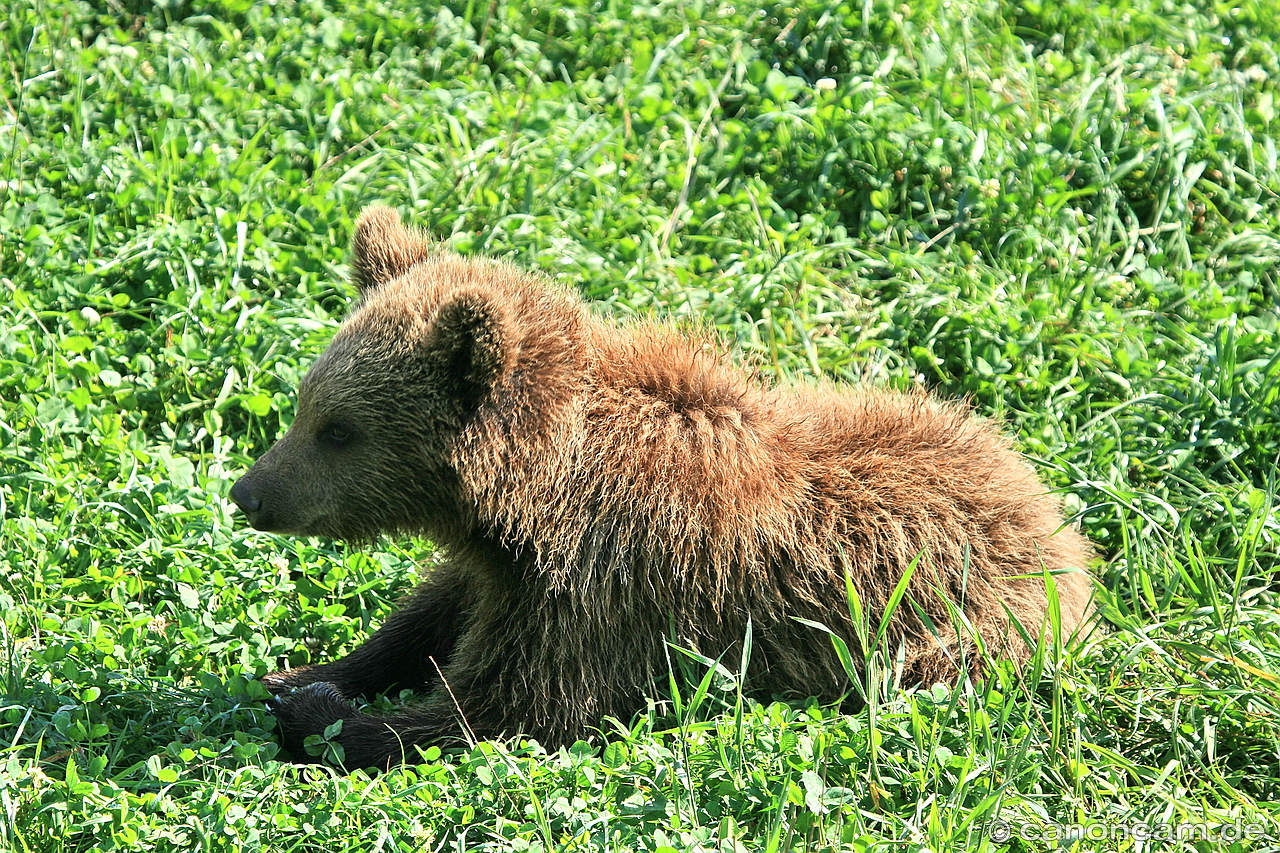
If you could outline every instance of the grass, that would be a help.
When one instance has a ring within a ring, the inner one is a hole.
[[[0,850],[494,850],[744,851],[1273,849],[1280,830],[1280,636],[1273,579],[1280,566],[1280,314],[1279,28],[1265,0],[813,2],[444,3],[209,0],[90,3],[17,0],[0,13]],[[881,695],[856,716],[813,705],[743,702],[727,677],[631,720],[602,722],[613,742],[548,754],[530,742],[483,744],[372,779],[281,764],[254,675],[349,649],[383,617],[431,555],[427,542],[388,542],[371,551],[257,535],[235,520],[223,495],[291,419],[295,384],[350,303],[344,264],[352,219],[372,201],[391,203],[458,251],[504,256],[572,283],[610,317],[655,314],[712,325],[762,375],[926,386],[1003,419],[1097,545],[1107,631],[1049,655],[1025,678],[1001,671],[985,684]]]

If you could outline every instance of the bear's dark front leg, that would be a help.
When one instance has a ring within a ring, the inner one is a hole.
[[[334,761],[339,757],[331,751],[308,752],[307,739],[329,733],[328,742],[341,748],[341,763],[346,769],[385,768],[418,758],[417,746],[465,746],[469,741],[524,734],[551,750],[583,736],[603,712],[626,715],[640,705],[640,701],[602,705],[597,697],[618,695],[620,687],[609,682],[608,671],[582,670],[575,660],[565,660],[564,648],[587,623],[579,609],[567,609],[555,596],[533,596],[526,590],[507,595],[489,586],[480,592],[447,666],[442,663],[443,678],[431,687],[424,701],[387,712],[359,709],[329,683],[314,683],[275,697],[270,706],[280,725],[282,743],[294,760],[302,762]],[[647,660],[627,640],[641,633],[623,628],[614,646],[623,659]],[[529,626],[536,616],[554,626],[530,635]]]
[[[369,714],[361,713],[328,683],[314,683],[272,699],[269,706],[280,726],[282,745],[294,761],[302,763],[319,763],[327,759],[336,761],[348,770],[371,768],[387,770],[405,761],[412,762],[418,758],[415,746],[465,746],[467,742],[464,728],[447,695],[441,690],[427,702],[388,713]],[[343,725],[329,742],[342,748],[337,755],[317,747],[314,755],[308,751],[306,741],[310,735],[321,735],[339,719]]]
[[[263,684],[274,694],[280,695],[308,685],[323,683],[330,685],[339,697],[372,696],[394,688],[421,689],[438,681],[438,670],[445,667],[465,626],[472,603],[465,574],[450,564],[433,568],[427,579],[415,589],[377,631],[348,655],[334,662],[274,672],[262,677]]]

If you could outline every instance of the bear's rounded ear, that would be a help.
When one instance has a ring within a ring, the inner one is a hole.
[[[386,206],[372,206],[365,209],[356,224],[353,241],[352,278],[362,297],[372,290],[405,273],[414,265],[427,258],[431,252],[429,242],[403,227],[397,212]]]
[[[509,327],[502,309],[483,293],[474,291],[461,291],[453,294],[441,305],[428,335],[428,345],[436,363],[463,397],[475,397],[487,391],[499,378],[512,358],[514,345],[509,336]]]

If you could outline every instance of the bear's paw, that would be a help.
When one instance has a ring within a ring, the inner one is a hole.
[[[295,761],[313,763],[328,758],[342,759],[341,750],[334,755],[333,745],[341,746],[343,727],[359,718],[360,714],[352,703],[342,696],[334,685],[324,682],[317,682],[272,697],[267,702],[267,708],[275,717],[280,728],[282,745]],[[319,739],[308,742],[314,735]]]

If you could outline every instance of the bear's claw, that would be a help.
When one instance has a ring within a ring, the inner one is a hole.
[[[273,694],[278,695],[289,692],[296,688],[304,686],[308,683],[323,679],[308,678],[306,674],[309,667],[302,667],[296,669],[275,671],[262,676],[260,680],[266,689]]]

